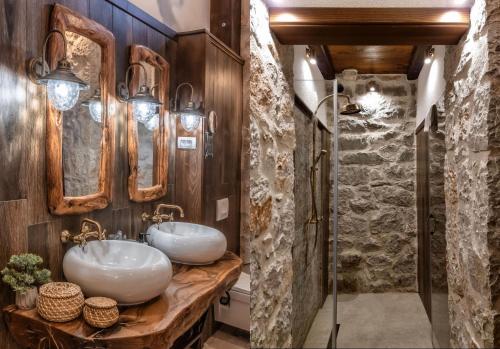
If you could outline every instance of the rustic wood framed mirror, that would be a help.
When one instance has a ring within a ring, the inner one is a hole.
[[[51,27],[64,33],[67,44],[67,57],[76,75],[90,85],[89,90],[81,91],[74,107],[63,112],[59,111],[47,101],[47,132],[46,145],[48,201],[50,213],[58,215],[79,214],[105,208],[111,202],[112,168],[112,149],[114,98],[115,74],[115,39],[112,33],[101,25],[63,6],[55,4],[51,16]],[[65,52],[62,38],[54,37],[50,42],[48,58],[51,69],[54,69],[58,61]],[[97,102],[92,110],[89,103],[92,99]]]
[[[162,104],[159,108],[158,112],[150,121],[145,123],[137,121],[134,115],[132,106],[129,102],[128,111],[128,149],[130,174],[128,182],[129,196],[132,201],[139,202],[154,201],[166,195],[167,191],[168,163],[168,147],[169,131],[166,125],[169,113],[169,90],[170,68],[169,63],[160,55],[147,47],[139,45],[132,45],[130,53],[130,64],[138,63],[145,68],[146,75],[142,74],[141,67],[137,65],[133,67],[133,74],[130,84],[130,95],[134,95],[140,86],[147,85]]]

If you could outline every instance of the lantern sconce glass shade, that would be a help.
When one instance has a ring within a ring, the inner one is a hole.
[[[88,107],[90,114],[91,117],[95,122],[100,123],[102,122],[102,113],[103,111],[101,99],[101,91],[98,87],[98,89],[96,89],[94,95],[90,98],[82,103],[82,105]]]
[[[48,32],[43,45],[42,57],[36,58],[32,58],[28,66],[28,76],[35,84],[47,86],[48,99],[55,108],[60,111],[65,111],[74,107],[78,100],[80,90],[89,90],[89,85],[77,77],[72,70],[71,65],[67,59],[67,44],[65,36],[61,31],[55,29]],[[57,63],[57,68],[52,71],[49,70],[46,60],[46,51],[49,39],[53,34],[58,34],[63,38],[64,46],[64,57]]]
[[[174,103],[174,111],[178,117],[180,117],[181,124],[185,131],[190,132],[190,133],[198,129],[202,119],[204,118],[204,114],[196,109],[193,100],[194,89],[191,83],[181,83],[177,88]],[[178,105],[179,89],[184,86],[190,86],[190,92],[189,101],[185,107],[179,110],[177,109]]]
[[[159,128],[159,114],[155,114],[148,122],[143,125],[150,131],[153,131],[158,128]]]
[[[136,120],[146,125],[153,117],[155,115],[156,111],[156,105],[147,102],[141,101],[134,101],[132,102],[133,108],[133,113]]]
[[[131,63],[127,69],[125,83],[120,83],[118,86],[118,97],[121,101],[131,103],[134,117],[137,121],[142,123],[147,127],[149,121],[158,113],[158,109],[162,104],[160,100],[153,95],[150,88],[145,84],[140,86],[138,92],[134,95],[130,97],[129,88],[129,73],[134,66],[138,66],[142,68],[145,77],[145,81],[147,81],[147,72],[144,66],[139,63]]]
[[[368,83],[368,91],[371,92],[380,92],[380,86],[373,80]]]

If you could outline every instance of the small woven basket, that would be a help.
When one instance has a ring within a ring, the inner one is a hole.
[[[58,322],[65,322],[73,320],[80,316],[84,303],[84,297],[79,286],[75,284],[64,282],[53,282],[41,286],[37,303],[37,310],[40,316],[49,321]]]
[[[83,315],[86,322],[90,325],[97,328],[107,328],[113,325],[118,322],[119,318],[119,312],[117,306],[117,302],[113,299],[102,297],[93,297],[85,300],[85,305],[83,311]]]

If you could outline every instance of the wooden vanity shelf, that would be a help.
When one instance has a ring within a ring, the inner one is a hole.
[[[63,349],[86,348],[129,349],[164,349],[172,347],[176,340],[193,327],[205,313],[213,302],[236,282],[241,272],[241,259],[231,252],[227,252],[221,260],[209,266],[197,266],[175,265],[173,280],[164,294],[145,304],[121,309],[120,319],[119,323],[110,329],[100,330],[93,328],[86,324],[82,317],[68,323],[56,323],[45,321],[37,314],[36,310],[20,311],[13,305],[4,308],[5,320],[11,334],[17,343],[23,348],[54,348]]]

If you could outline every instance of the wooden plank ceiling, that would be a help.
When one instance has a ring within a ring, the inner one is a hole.
[[[407,74],[409,79],[416,79],[422,67],[426,50],[432,45],[450,45],[457,44],[463,34],[468,30],[470,20],[469,16],[470,8],[307,8],[303,7],[289,8],[270,8],[270,27],[278,39],[282,44],[301,45],[312,45],[315,49],[319,66],[325,78],[331,79],[333,74],[348,69],[357,69],[359,73],[386,74],[392,73]]]

